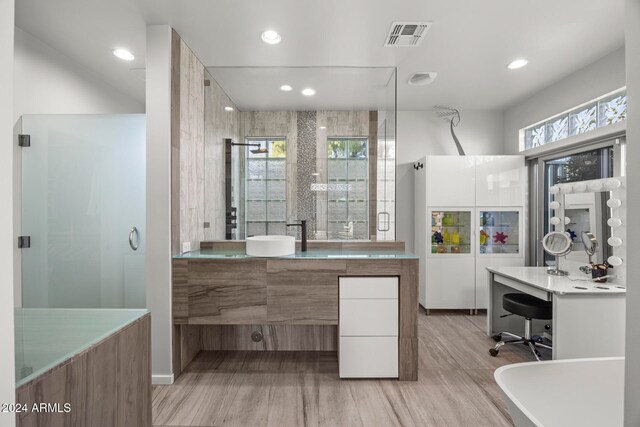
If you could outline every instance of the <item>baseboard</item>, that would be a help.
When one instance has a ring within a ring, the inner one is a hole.
[[[169,385],[173,384],[174,380],[174,375],[172,374],[170,375],[152,375],[152,384],[155,385]]]

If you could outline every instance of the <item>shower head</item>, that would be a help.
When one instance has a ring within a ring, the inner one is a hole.
[[[446,121],[451,122],[456,127],[460,120],[460,114],[459,110],[451,107],[435,105],[433,110],[436,110],[436,115]]]
[[[268,153],[268,149],[266,147],[258,146],[260,147],[256,149],[252,149],[249,151],[253,154],[266,154]]]

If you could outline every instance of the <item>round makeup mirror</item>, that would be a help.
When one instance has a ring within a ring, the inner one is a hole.
[[[599,247],[599,244],[594,234],[584,231],[581,234],[581,239],[584,246],[585,251],[589,258],[589,263],[592,264],[592,257],[597,251]]]
[[[567,271],[560,270],[559,265],[559,258],[570,253],[572,249],[573,243],[570,237],[566,232],[554,231],[548,233],[543,237],[542,242],[543,247],[546,252],[554,256],[555,256],[555,268],[547,270],[548,274],[560,276],[565,276],[569,274]]]

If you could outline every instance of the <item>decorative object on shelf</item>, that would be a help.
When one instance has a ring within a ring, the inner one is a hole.
[[[442,244],[444,241],[442,233],[438,232],[435,232],[432,237],[432,242],[438,244]]]
[[[572,241],[574,241],[577,237],[577,236],[576,232],[568,228],[567,231]]]
[[[489,237],[489,235],[485,230],[481,230],[480,233],[480,243],[481,245],[485,245],[487,244],[487,240]]]
[[[437,253],[442,254],[447,252],[446,250],[446,246],[442,245],[438,245],[437,248]]]
[[[453,233],[451,237],[451,243],[455,245],[461,244],[460,243],[460,234],[459,236],[458,231],[456,228]]]
[[[460,252],[460,247],[458,246],[452,246],[451,249],[451,253],[459,254]]]
[[[413,167],[416,171],[423,168],[424,166],[424,164],[419,162],[417,162],[413,164]]]
[[[434,106],[437,115],[441,118],[450,123],[450,131],[455,144],[457,149],[460,156],[464,156],[465,153],[454,131],[454,127],[458,125],[461,119],[460,113],[457,109],[449,107],[441,106]]]
[[[502,232],[497,232],[493,237],[495,243],[505,244],[507,240],[508,237],[509,236]]]
[[[451,240],[450,234],[449,233],[447,229],[444,229],[443,234],[442,232],[443,238],[443,243],[446,244],[450,244]]]
[[[443,218],[442,221],[443,226],[453,226],[454,224],[454,219],[452,215],[448,213],[446,213]]]

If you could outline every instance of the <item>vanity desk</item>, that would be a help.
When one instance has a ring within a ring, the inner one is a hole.
[[[553,342],[553,359],[616,356],[624,356],[625,322],[625,299],[626,289],[622,286],[611,283],[599,283],[583,280],[586,276],[578,271],[567,276],[548,275],[546,267],[489,267],[488,271],[489,295],[487,319],[487,334],[491,336],[503,331],[521,334],[524,329],[524,318],[517,316],[500,317],[508,313],[502,307],[502,296],[507,293],[522,292],[553,303],[553,317],[552,321],[538,320],[533,321],[534,334],[548,333]],[[552,327],[549,331],[544,326],[548,324]]]

